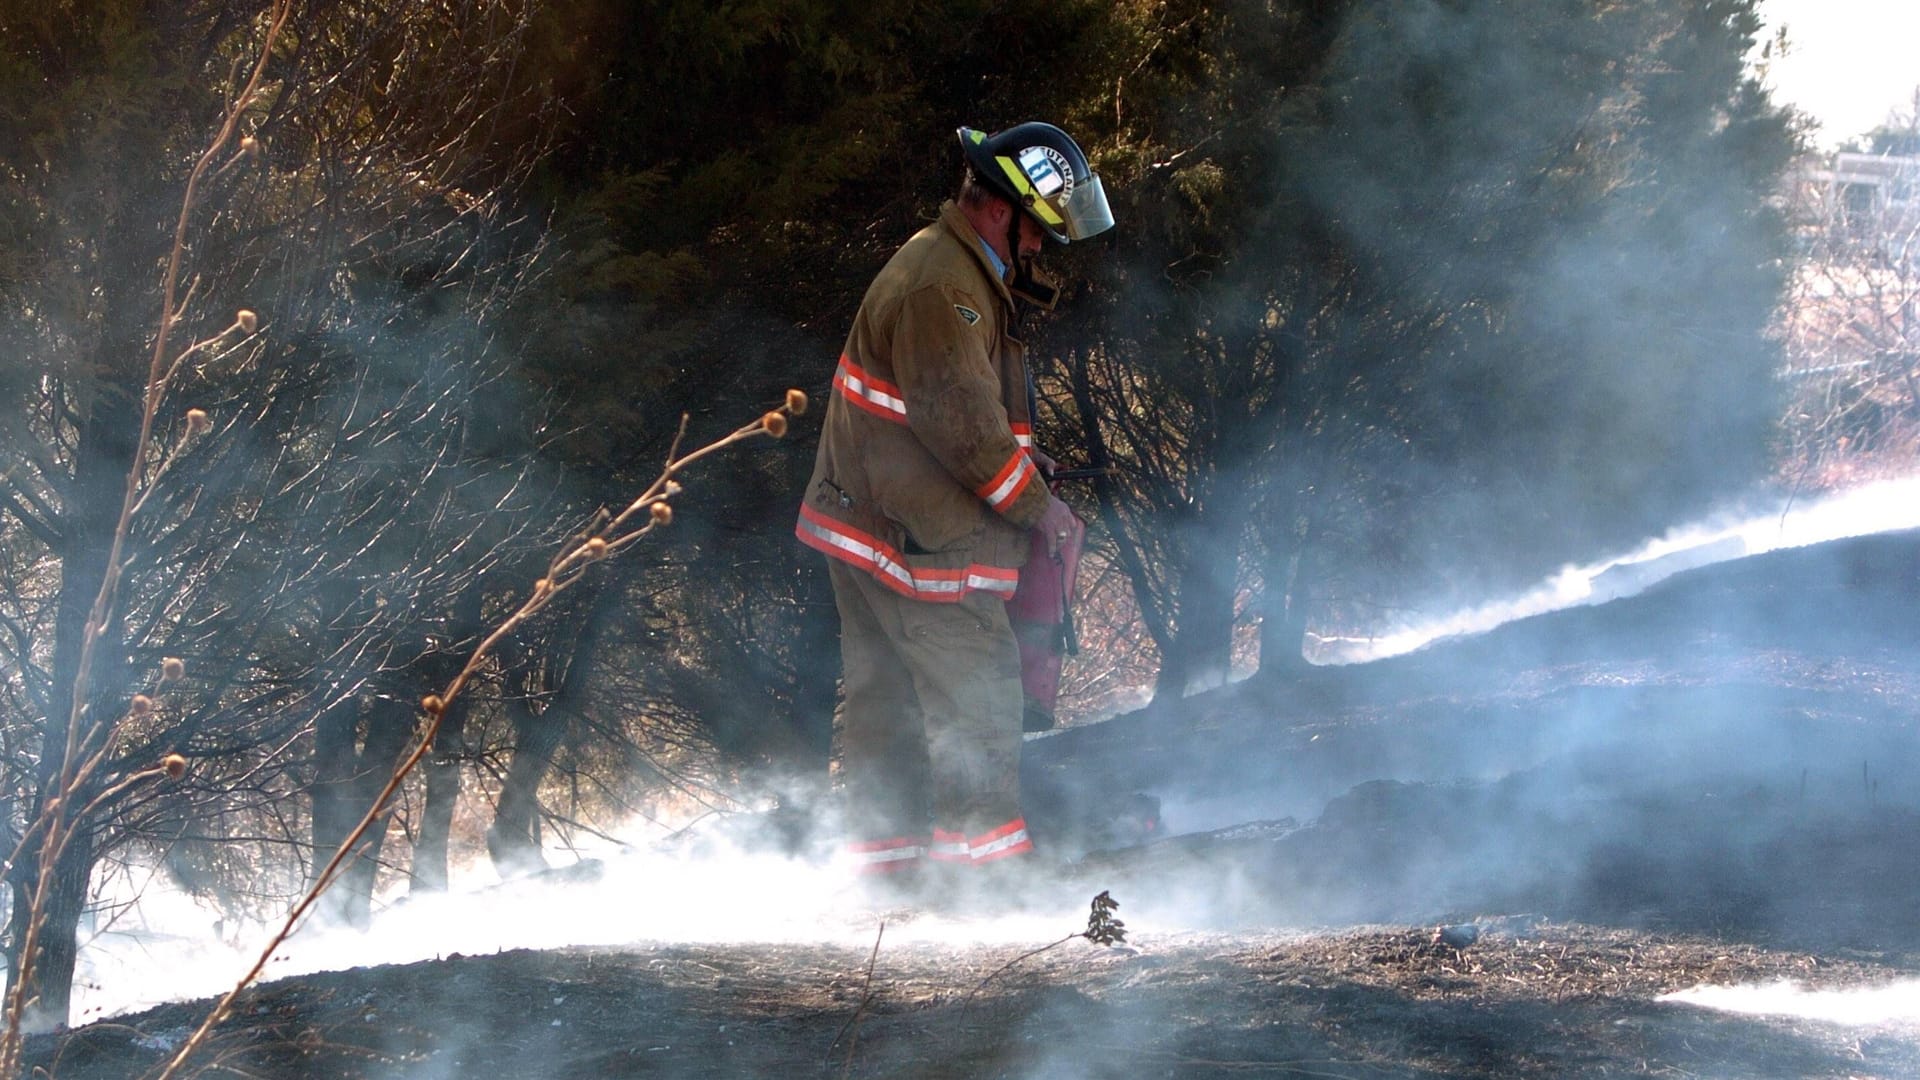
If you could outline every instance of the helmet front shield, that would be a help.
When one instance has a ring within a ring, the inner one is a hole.
[[[1090,174],[1074,187],[1062,206],[1066,237],[1073,241],[1084,240],[1112,228],[1115,223],[1100,177],[1096,174]]]

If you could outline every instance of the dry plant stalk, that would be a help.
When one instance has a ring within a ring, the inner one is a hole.
[[[1120,904],[1111,898],[1109,891],[1104,890],[1092,899],[1086,928],[1017,956],[982,979],[963,1001],[963,1005],[979,994],[990,982],[1024,962],[1076,939],[1084,939],[1094,944],[1109,947],[1125,944],[1127,934],[1124,922],[1113,916]]]
[[[171,754],[156,766],[126,776],[74,811],[72,804],[107,754],[112,726],[99,718],[83,723],[98,645],[118,596],[132,523],[156,485],[190,441],[211,428],[204,411],[191,409],[181,439],[162,458],[152,477],[147,477],[148,452],[160,406],[173,377],[188,357],[237,333],[248,334],[257,329],[257,315],[243,309],[227,329],[168,358],[173,329],[191,302],[191,289],[182,297],[180,283],[186,253],[186,235],[201,183],[239,127],[243,114],[258,93],[272,49],[290,15],[291,0],[274,0],[267,12],[265,33],[248,80],[234,98],[219,129],[188,174],[163,276],[161,311],[148,368],[139,431],[100,586],[84,626],[76,666],[60,769],[55,784],[2,870],[10,870],[35,836],[39,837],[37,874],[29,896],[27,920],[19,947],[17,974],[7,993],[5,1031],[0,1036],[0,1078],[18,1075],[24,1013],[38,998],[30,996],[53,875],[73,836],[91,813],[133,784],[163,776],[177,778],[185,771],[185,759]],[[182,674],[179,660],[167,661],[159,682],[172,682]],[[144,693],[135,697],[129,715],[152,709],[152,698]]]
[[[420,704],[423,717],[409,752],[402,758],[376,798],[240,980],[227,992],[155,1079],[169,1080],[203,1044],[217,1025],[229,1015],[239,995],[252,985],[318,900],[339,877],[371,828],[389,815],[399,788],[431,749],[447,709],[504,639],[541,611],[594,564],[631,547],[643,537],[672,523],[671,499],[683,490],[676,476],[696,462],[734,444],[762,435],[778,438],[786,433],[789,416],[803,414],[808,403],[804,392],[789,389],[782,405],[727,435],[683,456],[678,452],[688,425],[684,416],[661,473],[646,490],[617,515],[602,514],[586,532],[555,555],[522,604],[477,645],[461,669],[440,692],[426,695]]]

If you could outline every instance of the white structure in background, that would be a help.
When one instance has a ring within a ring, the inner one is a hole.
[[[1784,356],[1780,376],[1790,387],[1782,418],[1783,467],[1798,472],[1814,489],[1833,489],[1906,471],[1920,453],[1920,155],[1843,152],[1824,157],[1798,170],[1783,198],[1795,224],[1799,256],[1775,326]],[[1885,143],[1905,149],[1920,147],[1920,133],[1903,130],[1883,137]]]
[[[1920,157],[1843,152],[1833,154],[1824,167],[1803,170],[1800,182],[1815,187],[1819,205],[1828,207],[1833,217],[1829,223],[1841,226],[1857,241],[1888,243],[1906,249],[1903,253],[1911,257],[1911,235],[1910,230],[1895,230],[1891,237],[1881,231],[1890,220],[1911,222],[1920,217]]]

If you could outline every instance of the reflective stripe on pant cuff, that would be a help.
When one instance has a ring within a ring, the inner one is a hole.
[[[975,865],[1031,851],[1033,846],[1023,818],[1016,819],[970,840],[960,833],[936,829],[928,855],[934,861]]]
[[[927,854],[928,849],[925,840],[906,838],[851,843],[846,846],[847,855],[856,865],[859,873],[886,873],[910,867]]]

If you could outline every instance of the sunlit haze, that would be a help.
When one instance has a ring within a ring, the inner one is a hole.
[[[1767,37],[1783,25],[1787,29],[1789,52],[1770,60],[1768,80],[1777,99],[1809,114],[1822,125],[1815,141],[1828,148],[1880,125],[1892,110],[1910,111],[1913,92],[1920,83],[1920,4],[1909,0],[1763,0],[1760,11],[1767,24]]]

